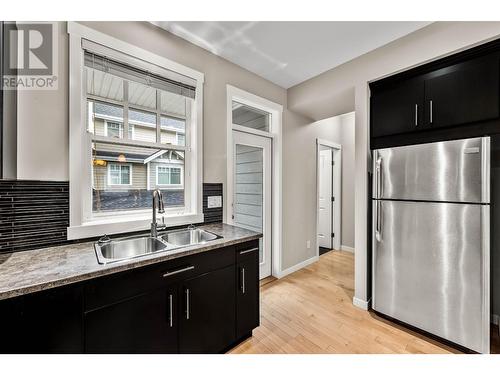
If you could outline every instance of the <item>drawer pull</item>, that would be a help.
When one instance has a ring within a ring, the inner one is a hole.
[[[246,254],[251,252],[258,251],[259,249],[257,246],[256,248],[248,249],[249,250],[240,251],[240,255]]]
[[[186,272],[195,268],[194,266],[189,266],[184,268],[172,271],[169,271],[164,274],[163,275],[164,278],[167,277],[184,272]]]

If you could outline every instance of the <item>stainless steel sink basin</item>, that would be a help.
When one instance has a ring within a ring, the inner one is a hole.
[[[99,264],[106,264],[114,262],[126,260],[159,252],[174,250],[191,245],[198,244],[202,244],[222,237],[202,229],[188,228],[164,233],[161,237],[155,238],[150,236],[132,237],[114,240],[110,240],[107,236],[103,237],[104,241],[97,241],[94,245]]]
[[[222,237],[215,234],[202,229],[181,229],[183,230],[178,230],[167,233],[161,236],[161,239],[170,244],[177,246],[186,246],[196,244],[205,243]]]
[[[137,238],[132,238],[116,240],[105,243],[97,242],[95,245],[96,252],[99,263],[105,264],[111,262],[133,258],[161,251],[168,250],[169,246],[158,239],[151,237],[135,237]]]

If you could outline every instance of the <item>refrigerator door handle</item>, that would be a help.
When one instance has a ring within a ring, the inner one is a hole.
[[[382,198],[382,189],[383,185],[382,180],[382,163],[383,159],[379,156],[376,161],[376,198]]]
[[[375,235],[375,239],[379,242],[381,242],[381,203],[378,199],[376,202],[376,216]]]
[[[490,156],[490,137],[483,137],[481,140],[481,152],[482,150],[481,159],[481,199],[482,203],[490,203]]]

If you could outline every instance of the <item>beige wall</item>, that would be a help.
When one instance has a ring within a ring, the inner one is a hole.
[[[367,288],[367,203],[367,185],[370,156],[368,143],[369,137],[368,125],[369,121],[369,97],[368,82],[424,63],[498,37],[500,33],[500,22],[437,22],[331,70],[326,72],[288,90],[288,108],[318,120],[336,115],[348,110],[355,109],[355,245],[355,303],[359,306],[365,306],[370,294]]]

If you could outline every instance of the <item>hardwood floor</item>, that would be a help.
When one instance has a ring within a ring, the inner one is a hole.
[[[341,251],[332,251],[320,257],[319,261],[280,280],[273,280],[261,286],[261,325],[253,331],[253,336],[232,349],[229,353],[250,353],[255,354],[278,353],[460,353],[457,350],[379,317],[373,313],[361,310],[352,305],[354,286],[354,258],[352,253]]]

